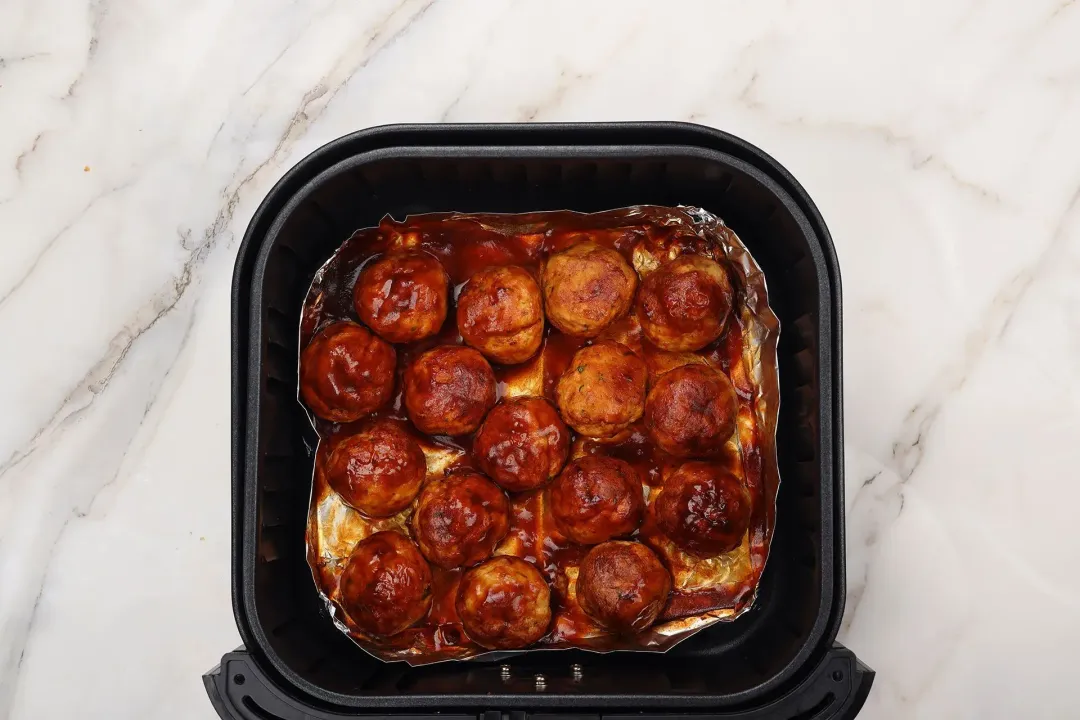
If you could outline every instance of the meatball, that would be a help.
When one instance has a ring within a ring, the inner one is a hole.
[[[422,353],[409,365],[404,375],[404,398],[407,414],[417,428],[427,434],[460,435],[470,433],[478,427],[486,414],[496,403],[496,382],[494,374],[486,359],[476,350],[461,346],[439,346]]]
[[[522,267],[505,266],[483,270],[475,274],[464,286],[458,298],[456,315],[458,331],[466,343],[480,351],[491,360],[503,364],[522,363],[536,353],[542,342],[544,322],[540,289],[532,275]]]
[[[613,541],[594,546],[581,562],[577,579],[576,592],[579,604],[586,613],[605,628],[618,632],[641,632],[654,623],[666,605],[672,584],[669,572],[651,550],[639,543],[624,541]]]
[[[625,314],[631,306],[637,284],[637,275],[621,254],[612,249],[586,241],[549,256],[544,265],[541,279],[547,315],[552,324],[564,333],[575,336],[594,337],[615,320]]]
[[[354,288],[354,305],[360,319],[379,335],[390,342],[405,343],[416,341],[433,335],[439,331],[447,316],[447,299],[448,277],[438,260],[425,252],[408,251],[383,256],[367,265],[360,274]]]
[[[399,633],[423,619],[429,611],[432,601],[432,577],[430,568],[413,543],[403,534],[393,531],[382,531],[374,534],[359,542],[353,550],[339,581],[340,604],[351,620],[364,632],[379,637],[387,637]]]
[[[662,375],[648,394],[645,407],[645,426],[660,449],[678,457],[706,457],[720,453],[735,430],[738,408],[735,392],[730,380],[721,372],[709,366],[696,364],[678,367]]]
[[[328,421],[343,423],[361,419],[389,401],[393,394],[395,378],[396,353],[393,347],[356,323],[344,321],[331,324],[317,333],[300,355],[300,392],[303,400],[315,415]]]
[[[733,291],[728,275],[718,263],[700,255],[683,255],[647,276],[642,283],[636,306],[637,314],[643,333],[655,345],[661,349],[678,352],[699,350],[718,338],[732,309]]]
[[[325,474],[329,484],[347,504],[369,517],[385,517],[393,515],[408,507],[419,491],[426,473],[426,460],[420,445],[399,423],[383,419],[369,425],[356,434],[344,438],[331,445],[325,467]]]
[[[642,416],[644,404],[647,372],[644,362],[625,345],[612,341],[602,341],[578,351],[557,384],[556,395],[559,408],[566,423],[583,435],[604,438],[611,437]]]
[[[585,456],[570,463],[550,486],[550,510],[560,532],[572,541],[583,544],[596,544],[633,532],[641,522],[645,505],[642,485],[637,471],[626,462],[615,458],[600,456]]]
[[[456,602],[456,609],[465,632],[471,640],[488,649],[509,649],[526,647],[545,635],[551,622],[550,591],[545,579],[535,566],[521,558],[510,556],[497,556],[467,571],[462,578]]]
[[[540,486],[556,475],[565,463],[569,452],[569,431],[554,407],[542,397],[518,397],[503,400],[487,415],[473,442],[473,454],[480,468],[505,489],[512,492],[526,491]]]
[[[446,569],[473,565],[489,557],[496,546],[506,534],[509,524],[509,504],[506,496],[500,488],[482,475],[472,472],[457,472],[429,483],[422,491],[412,521],[413,535],[425,557],[433,563]]]
[[[652,509],[657,525],[665,535],[681,549],[698,557],[712,557],[739,547],[749,526],[752,502],[748,489],[737,476],[722,468],[700,461],[692,461],[684,464],[668,479],[654,501]]]

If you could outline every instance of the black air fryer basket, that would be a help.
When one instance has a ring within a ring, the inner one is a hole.
[[[724,718],[785,720],[853,717],[866,699],[874,674],[834,640],[845,606],[840,280],[830,234],[809,196],[778,163],[748,143],[715,130],[682,123],[561,125],[390,126],[359,132],[325,145],[301,161],[273,188],[249,224],[235,265],[233,294],[233,547],[233,606],[244,648],[227,654],[203,682],[220,717],[291,720],[354,717],[462,720]],[[574,650],[528,652],[502,662],[454,661],[416,668],[375,660],[334,627],[315,587],[305,556],[305,527],[316,438],[296,397],[299,312],[314,272],[356,228],[376,225],[381,217],[440,211],[513,212],[566,209],[591,212],[636,204],[695,205],[715,213],[737,232],[765,272],[772,306],[782,325],[778,351],[781,397],[776,438],[781,479],[775,537],[756,603],[741,619],[708,628],[664,654],[623,652],[603,655]]]

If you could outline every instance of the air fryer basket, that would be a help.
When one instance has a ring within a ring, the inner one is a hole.
[[[203,680],[222,717],[286,718],[452,714],[464,717],[540,714],[613,717],[622,712],[768,718],[852,716],[868,693],[873,674],[833,641],[843,612],[844,587],[839,277],[828,231],[805,192],[775,161],[739,139],[694,125],[649,123],[608,125],[404,126],[363,131],[331,143],[302,161],[271,191],[251,222],[237,258],[233,293],[233,608],[246,650],[231,653]],[[372,659],[333,626],[315,589],[304,555],[304,531],[315,438],[295,395],[298,326],[301,301],[316,269],[352,231],[391,216],[448,210],[510,212],[562,209],[599,211],[633,204],[698,205],[718,215],[739,234],[766,274],[772,306],[782,324],[778,353],[782,397],[776,434],[781,479],[775,539],[754,608],[740,620],[711,627],[665,654],[637,653],[529,652],[503,666],[481,662],[452,662],[417,668]]]

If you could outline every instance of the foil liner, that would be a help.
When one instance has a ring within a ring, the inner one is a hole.
[[[548,634],[527,650],[576,648],[594,651],[665,651],[708,626],[737,618],[752,606],[774,532],[779,478],[774,444],[779,398],[776,357],[779,322],[769,307],[764,275],[737,235],[715,216],[699,208],[636,206],[592,214],[561,211],[511,215],[444,213],[411,216],[400,222],[387,217],[376,227],[356,231],[316,273],[301,310],[300,349],[324,326],[342,319],[358,321],[352,305],[352,287],[365,262],[385,252],[420,247],[439,257],[451,278],[454,298],[473,271],[486,264],[517,264],[536,269],[542,257],[585,239],[619,250],[643,277],[684,252],[714,258],[729,270],[736,297],[728,327],[718,340],[697,353],[665,353],[643,339],[633,311],[599,336],[623,342],[645,358],[651,384],[663,372],[688,363],[705,363],[719,368],[729,375],[740,400],[736,430],[717,460],[744,479],[754,501],[750,527],[739,548],[705,561],[681,552],[656,529],[649,512],[635,537],[655,550],[672,572],[673,588],[667,607],[655,625],[635,637],[609,634],[585,615],[576,601],[577,564],[587,551],[564,540],[546,512],[544,490],[511,495],[511,528],[495,553],[523,557],[542,569],[552,587],[553,621]],[[345,504],[322,476],[324,458],[335,439],[354,432],[360,423],[339,425],[308,415],[319,437],[307,526],[307,557],[316,585],[337,627],[370,654],[385,661],[403,660],[413,666],[454,659],[505,657],[513,653],[488,651],[468,640],[455,613],[454,601],[461,570],[445,571],[433,566],[434,600],[427,621],[389,639],[370,638],[354,625],[340,604],[338,581],[355,543],[376,532],[392,528],[410,536],[411,507],[390,518],[368,519]],[[501,397],[540,395],[554,399],[554,385],[578,345],[548,326],[541,352],[525,364],[507,367],[494,365]],[[570,458],[592,453],[614,454],[639,468],[650,504],[679,461],[653,448],[640,422],[610,442],[576,436]],[[470,466],[468,440],[416,435],[426,455],[428,481],[457,466]],[[397,393],[394,402],[375,416],[404,419],[400,375],[410,358],[436,344],[459,343],[452,310],[440,335],[399,349]]]

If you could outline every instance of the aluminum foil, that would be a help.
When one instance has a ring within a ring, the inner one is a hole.
[[[527,650],[577,648],[595,651],[665,651],[707,626],[737,618],[753,604],[774,531],[778,480],[774,435],[779,401],[776,354],[779,324],[769,305],[764,275],[741,241],[720,219],[700,208],[638,206],[592,214],[561,211],[513,215],[441,213],[411,216],[400,222],[387,217],[376,227],[355,232],[316,273],[302,308],[300,348],[323,326],[342,319],[357,320],[352,304],[352,286],[366,261],[389,250],[420,247],[441,258],[457,293],[485,252],[508,263],[537,266],[543,256],[585,238],[621,251],[642,277],[683,253],[709,256],[729,269],[736,297],[728,327],[718,340],[697,353],[665,353],[644,342],[633,312],[607,329],[601,337],[622,341],[646,359],[650,383],[663,372],[687,363],[707,363],[727,372],[739,396],[738,428],[717,460],[745,479],[753,501],[751,525],[741,545],[731,552],[705,560],[680,552],[647,518],[635,537],[655,550],[671,571],[674,586],[666,608],[655,626],[636,636],[618,636],[605,631],[581,611],[576,599],[577,564],[585,553],[562,538],[546,513],[544,490],[511,495],[511,528],[495,552],[526,558],[542,569],[553,589],[553,619],[549,634]],[[427,621],[387,640],[368,637],[353,624],[340,605],[338,579],[355,544],[375,532],[393,528],[407,535],[412,506],[392,518],[368,519],[343,503],[322,475],[323,455],[335,436],[355,431],[356,427],[330,423],[308,414],[319,436],[307,528],[307,557],[317,586],[336,625],[366,651],[383,660],[404,660],[411,665],[495,655],[468,640],[455,613],[454,600],[461,570],[446,571],[433,567],[434,601]],[[553,384],[568,362],[565,337],[547,328],[541,352],[523,365],[495,367],[500,396],[543,395],[554,401]],[[571,458],[596,452],[620,456],[639,467],[650,503],[678,462],[649,452],[647,435],[638,423],[616,444],[577,436],[571,447]],[[420,437],[430,480],[457,466],[470,466],[468,442]],[[377,415],[405,419],[400,393],[400,375],[409,358],[435,344],[459,343],[452,308],[441,334],[409,347],[399,346],[397,397]]]

